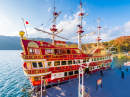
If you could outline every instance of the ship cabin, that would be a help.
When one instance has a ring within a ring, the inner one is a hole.
[[[99,49],[94,51],[93,54],[84,54],[79,48],[78,50],[77,44],[71,44],[69,45],[65,43],[67,42],[61,41],[55,41],[55,43],[53,45],[50,43],[42,41],[33,40],[21,39],[21,44],[23,48],[23,52],[21,53],[21,57],[24,62],[23,67],[23,68],[25,75],[29,77],[31,82],[33,86],[36,86],[41,84],[41,77],[42,75],[42,79],[46,81],[46,84],[54,83],[59,81],[64,81],[78,77],[78,71],[80,66],[82,65],[84,70],[84,74],[87,73],[91,74],[99,71],[102,69],[105,69],[111,66],[112,58],[110,54],[101,55],[97,55],[97,51],[99,53],[100,50]]]

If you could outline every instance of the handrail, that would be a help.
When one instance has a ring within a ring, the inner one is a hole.
[[[24,67],[24,72],[27,74],[37,74],[44,73],[51,72],[51,68],[47,68],[39,69],[25,69]]]

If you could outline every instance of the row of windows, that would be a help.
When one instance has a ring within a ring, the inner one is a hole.
[[[66,65],[69,64],[67,65],[77,64],[81,63],[80,60],[70,60],[68,61],[54,61],[54,66]],[[33,68],[38,68],[43,67],[43,66],[42,62],[32,62]],[[48,66],[52,66],[52,62],[48,62],[47,65]],[[90,60],[88,59],[84,59],[83,62],[84,64],[84,62],[88,62]]]
[[[43,67],[43,66],[42,62],[32,62],[33,68],[39,68]]]
[[[78,74],[78,70],[76,70],[74,71],[64,72],[64,76],[69,76],[73,75]]]
[[[32,54],[40,54],[40,53],[39,49],[35,49],[29,48],[29,53]]]
[[[75,60],[71,60],[67,61],[61,61],[61,65],[67,65],[68,62],[68,66],[69,65],[75,64]],[[60,61],[54,61],[54,66],[56,66],[60,65]]]
[[[76,50],[62,49],[45,49],[45,55],[48,54],[52,54],[54,51],[54,54],[81,54],[80,50],[76,49]],[[40,54],[40,49],[36,48],[37,49],[33,48],[29,48],[29,54]]]
[[[110,56],[105,56],[107,57],[104,57],[92,58],[92,61],[96,61],[108,59],[112,59],[111,58]]]
[[[65,65],[69,64],[67,65],[78,64],[82,62],[79,60],[70,60],[68,61],[61,61],[61,62],[60,64],[60,61],[54,61],[54,66],[56,66],[61,65],[59,64],[63,65]],[[88,59],[84,59],[83,62],[83,63],[88,62],[89,62],[89,57]],[[50,66],[49,63],[48,66]]]
[[[92,67],[90,68],[93,69],[97,68],[97,69],[104,66],[109,66],[111,64],[109,63],[105,64],[100,65],[102,66]]]

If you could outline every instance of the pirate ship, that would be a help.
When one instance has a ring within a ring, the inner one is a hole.
[[[107,53],[109,52],[104,52],[103,47],[99,46],[100,42],[100,32],[99,32],[101,27],[100,26],[96,27],[98,28],[98,36],[96,40],[97,40],[97,47],[93,49],[92,50],[89,54],[83,53],[81,49],[81,37],[88,35],[88,34],[84,35],[81,34],[85,31],[82,30],[82,18],[89,14],[84,14],[81,9],[82,5],[82,3],[80,3],[80,15],[79,13],[80,19],[80,24],[78,27],[78,32],[77,30],[78,35],[79,36],[75,38],[78,38],[78,46],[75,44],[68,45],[65,41],[59,41],[54,39],[55,37],[56,36],[63,39],[67,39],[63,37],[57,35],[59,32],[57,30],[55,22],[56,19],[60,13],[55,12],[55,8],[54,6],[54,11],[53,16],[54,14],[54,21],[53,19],[54,25],[49,29],[53,32],[52,33],[41,30],[42,29],[34,28],[38,31],[40,31],[52,35],[53,39],[53,40],[52,44],[47,42],[35,40],[25,39],[27,38],[23,37],[25,32],[21,31],[20,30],[19,34],[21,37],[21,45],[23,48],[23,52],[21,53],[21,57],[24,63],[23,64],[23,70],[26,76],[29,77],[30,82],[32,86],[36,88],[42,86],[43,84],[46,86],[59,82],[59,83],[73,79],[78,77],[79,69],[82,66],[84,73],[91,74],[99,71],[102,69],[106,69],[110,67],[111,66],[112,58],[111,54]],[[95,32],[89,34],[94,34]],[[60,33],[62,31],[61,29]],[[100,20],[99,18],[98,21]]]

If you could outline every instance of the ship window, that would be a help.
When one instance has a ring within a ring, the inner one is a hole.
[[[67,50],[67,54],[70,54],[70,50]]]
[[[94,61],[96,61],[96,58],[94,58]]]
[[[48,62],[48,66],[51,66],[51,62]]]
[[[43,67],[42,62],[38,62],[38,66],[41,67]]]
[[[60,65],[60,61],[55,61],[54,64],[54,66]]]
[[[70,70],[69,75],[73,75],[73,71],[71,71]]]
[[[93,57],[92,60],[93,62]]]
[[[99,59],[100,58],[97,58],[97,62]]]
[[[37,63],[36,62],[32,62],[34,68],[37,68]]]
[[[73,64],[75,64],[75,60],[73,60]]]
[[[72,64],[72,63],[71,59],[69,62],[68,60],[68,65]]]
[[[35,54],[40,54],[40,53],[39,49],[35,49]]]
[[[104,61],[104,56],[103,59]]]
[[[83,59],[83,63],[86,62],[86,59]]]
[[[66,65],[66,61],[61,61],[61,65]]]
[[[52,49],[45,49],[45,54],[52,54]]]
[[[34,54],[34,49],[30,48],[29,50],[30,54]]]
[[[65,71],[64,76],[67,76],[67,72],[66,73]]]
[[[94,67],[93,68],[94,70]]]
[[[76,73],[74,74],[78,74],[78,70],[74,71]]]
[[[41,79],[38,75],[37,77],[34,77],[34,81],[37,81]]]
[[[89,62],[89,58],[87,58],[87,62]]]
[[[100,57],[100,60],[102,60],[102,57]]]
[[[40,54],[40,53],[39,49],[37,49],[29,48],[29,53],[32,54]]]
[[[56,54],[58,55],[62,54],[62,49],[58,49]]]

